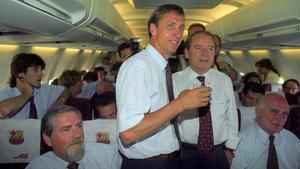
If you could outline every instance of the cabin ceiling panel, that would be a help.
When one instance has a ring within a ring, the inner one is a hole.
[[[199,8],[204,9],[209,9],[214,7],[223,1],[224,0],[200,0],[202,1],[196,0],[162,0],[164,1],[158,0],[132,0],[132,6],[133,4],[135,8],[140,9],[152,9],[164,4],[168,4],[172,3],[177,4],[187,9]]]
[[[201,0],[203,1],[197,0],[151,0],[111,0],[112,3],[132,31],[135,37],[141,38],[141,46],[144,47],[148,42],[148,37],[147,23],[150,16],[153,11],[158,5],[170,3],[174,3],[183,6],[185,10],[185,21],[186,29],[184,35],[186,37],[187,28],[193,23],[201,23],[205,25],[210,23],[240,8],[241,7],[250,3],[255,0]],[[207,5],[208,2],[210,6],[216,4],[213,8],[209,9],[205,9],[198,7]],[[198,5],[197,9],[190,9],[194,8]],[[142,36],[146,34],[147,36]],[[138,4],[138,8],[136,7]]]

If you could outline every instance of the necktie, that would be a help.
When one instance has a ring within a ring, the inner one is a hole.
[[[29,118],[32,119],[37,119],[37,112],[36,107],[34,101],[34,96],[31,96],[29,100],[30,104]]]
[[[167,89],[169,100],[170,103],[173,99],[174,100],[173,86],[172,81],[172,74],[171,69],[169,64],[167,64],[166,69],[166,77]],[[176,136],[179,143],[179,149],[181,149],[181,142],[180,135],[177,122],[177,117],[175,117],[175,118],[171,120],[172,125],[173,124]]]
[[[79,165],[77,162],[73,162],[69,163],[69,165],[67,167],[67,169],[78,169]]]
[[[275,138],[272,134],[269,138],[270,142],[269,147],[268,158],[267,165],[267,169],[279,169],[278,161],[277,156],[277,155],[274,143],[274,138]]]
[[[199,108],[199,127],[198,142],[197,144],[199,151],[207,153],[207,152],[211,151],[214,145],[213,136],[212,120],[211,119],[210,105],[207,106]],[[200,82],[201,86],[205,86],[205,77],[203,76],[198,76],[197,78]]]

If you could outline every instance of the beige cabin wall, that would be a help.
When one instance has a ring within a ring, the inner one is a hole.
[[[283,78],[283,80],[288,80],[286,79],[292,78],[296,79],[300,81],[300,49],[287,49],[283,50],[261,50],[239,51],[229,51],[225,53],[230,56],[233,60],[235,64],[235,68],[240,72],[245,73],[245,74],[252,71],[257,71],[255,66],[255,62],[263,58],[269,58],[272,62],[274,66],[279,72],[280,74]]]

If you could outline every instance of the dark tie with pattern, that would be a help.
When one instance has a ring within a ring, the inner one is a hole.
[[[199,108],[199,129],[198,142],[197,144],[199,151],[207,153],[207,152],[211,151],[214,145],[213,136],[213,131],[212,122],[211,118],[210,105],[207,105],[207,106]],[[198,76],[197,78],[200,82],[201,86],[205,86],[205,77],[203,76]]]
[[[270,142],[269,147],[268,158],[267,165],[267,169],[279,169],[278,161],[277,156],[276,150],[275,148],[274,141],[275,137],[272,135],[270,136],[269,137]]]
[[[172,75],[171,68],[169,64],[167,64],[166,69],[166,77],[167,89],[169,100],[170,103],[173,99],[174,100],[173,86],[172,81]],[[175,117],[175,118],[171,120],[172,125],[173,124],[176,136],[179,143],[179,149],[181,149],[181,142],[179,130],[178,128],[177,117]]]
[[[30,104],[29,118],[32,119],[37,119],[37,112],[36,107],[34,101],[34,96],[31,96],[29,100]]]
[[[77,162],[73,162],[69,163],[69,165],[67,167],[67,169],[78,169],[79,165]]]

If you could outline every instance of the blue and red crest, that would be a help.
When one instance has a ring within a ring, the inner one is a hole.
[[[107,132],[99,132],[97,133],[96,142],[101,143],[110,144],[110,142],[109,133]]]
[[[9,140],[10,144],[19,145],[17,144],[22,144],[24,141],[23,131],[19,130],[12,130],[8,132],[10,133]]]

